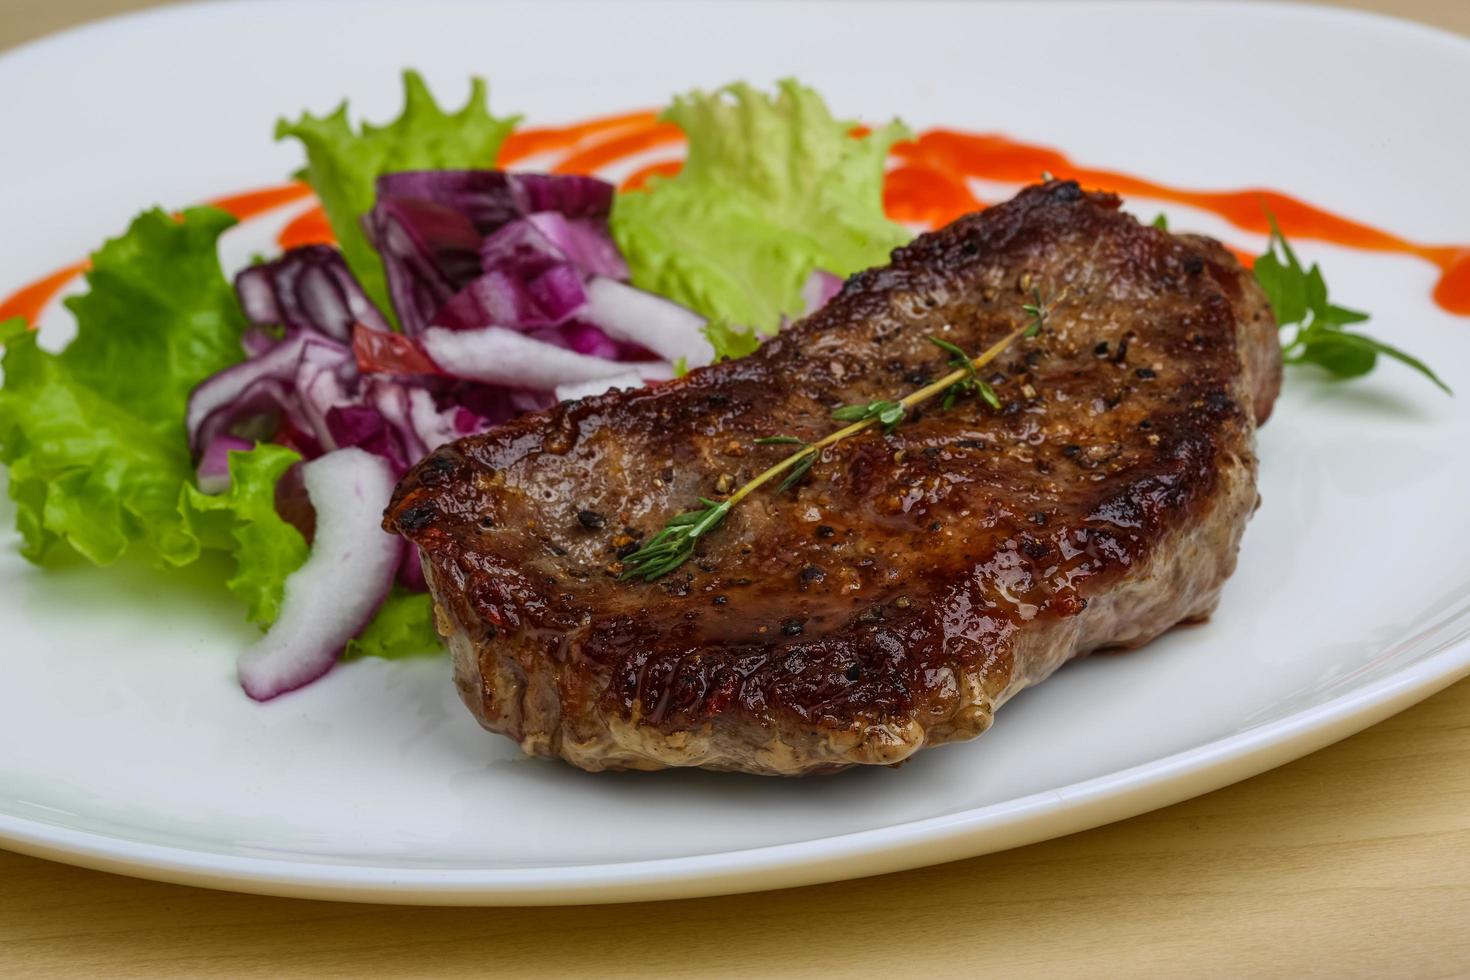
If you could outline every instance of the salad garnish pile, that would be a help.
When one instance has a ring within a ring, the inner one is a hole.
[[[78,323],[75,339],[53,354],[19,318],[0,324],[4,377],[0,393],[0,446],[25,557],[42,564],[69,550],[101,566],[133,553],[165,566],[190,566],[211,550],[231,555],[235,570],[225,583],[266,635],[239,662],[246,691],[261,700],[308,683],[344,655],[397,657],[440,649],[417,553],[376,528],[392,482],[433,447],[562,400],[659,382],[715,360],[746,355],[767,335],[825,303],[849,274],[883,262],[912,232],[884,217],[882,187],[889,148],[908,134],[899,122],[871,131],[834,118],[816,92],[788,80],[767,94],[743,84],[678,97],[663,115],[687,137],[687,159],[678,174],[626,192],[594,177],[496,171],[495,156],[520,117],[492,115],[485,85],[477,78],[462,109],[445,112],[416,73],[405,72],[403,113],[388,125],[353,124],[345,103],[331,114],[278,123],[276,138],[299,140],[307,158],[301,174],[325,209],[338,245],[313,245],[262,258],[229,279],[217,256],[218,240],[235,219],[212,207],[147,211],[92,255],[86,291],[65,301]],[[1385,353],[1444,385],[1421,361],[1343,327],[1364,317],[1328,303],[1319,269],[1304,270],[1278,232],[1256,270],[1290,339],[1286,355],[1345,377],[1364,374]],[[888,427],[902,420],[904,402],[885,402],[838,419]],[[953,351],[957,373],[944,395],[984,396],[965,371],[969,354]],[[675,555],[654,555],[634,574],[653,579]],[[799,470],[812,451],[804,446],[787,462]],[[696,537],[680,524],[679,552]]]
[[[440,108],[417,73],[406,72],[402,115],[386,125],[353,125],[345,103],[329,115],[280,121],[276,136],[299,140],[307,153],[303,174],[329,217],[338,245],[292,249],[227,277],[217,258],[218,240],[235,220],[216,208],[147,211],[93,255],[85,293],[65,302],[78,321],[76,338],[60,353],[49,353],[20,319],[0,325],[5,352],[0,404],[0,462],[6,463],[25,557],[42,563],[68,549],[101,566],[134,552],[162,565],[188,566],[208,550],[231,554],[236,568],[226,584],[262,629],[290,618],[293,577],[325,543],[322,528],[329,487],[380,482],[383,475],[365,462],[312,479],[311,462],[352,447],[383,462],[391,478],[443,442],[565,399],[672,377],[683,370],[754,349],[759,337],[829,297],[842,276],[881,262],[909,233],[883,216],[881,186],[887,148],[904,133],[897,125],[857,138],[811,90],[788,80],[769,95],[743,85],[680,97],[667,115],[687,133],[689,159],[682,173],[627,194],[596,178],[494,171],[497,150],[519,120],[492,114],[480,79],[457,112]],[[395,657],[440,649],[417,556],[403,553],[378,581],[353,583],[373,598],[372,608],[340,615],[341,585],[317,609],[347,635],[310,638],[331,655]],[[242,658],[242,678],[254,696],[270,696],[310,676],[251,683],[245,666],[261,657]],[[390,541],[373,522],[360,533]],[[320,667],[322,649],[300,654]]]

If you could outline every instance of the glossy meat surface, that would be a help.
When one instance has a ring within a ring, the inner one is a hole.
[[[1274,322],[1252,278],[1216,243],[1141,226],[1111,198],[1056,181],[922,237],[895,253],[891,264],[853,276],[836,299],[747,358],[695,371],[677,382],[568,403],[435,451],[401,483],[384,524],[420,545],[463,697],[482,722],[526,747],[592,769],[689,765],[791,774],[902,760],[921,747],[980,734],[1002,701],[1074,656],[1102,646],[1133,645],[1212,610],[1255,502],[1253,428],[1269,411],[1281,378]],[[946,410],[933,401],[888,435],[871,430],[828,449],[793,491],[761,490],[741,503],[681,569],[651,584],[618,581],[620,558],[701,496],[717,499],[791,451],[754,440],[784,434],[812,441],[832,430],[834,407],[902,395],[946,372],[948,356],[928,339],[936,336],[976,353],[1025,322],[1037,292],[1052,308],[1041,336],[1017,342],[984,370],[1002,408],[967,397]]]

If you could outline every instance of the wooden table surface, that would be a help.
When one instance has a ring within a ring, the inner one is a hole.
[[[1000,854],[884,877],[773,893],[681,902],[563,909],[433,909],[362,906],[247,896],[141,881],[0,852],[0,974],[10,976],[276,976],[294,974],[399,976],[480,972],[495,977],[850,976],[1204,975],[1209,976],[1470,976],[1470,681],[1465,681],[1386,722],[1298,762],[1204,797],[1101,829]],[[0,48],[85,20],[152,5],[151,0],[0,0]],[[1357,0],[1343,5],[1386,10],[1470,34],[1470,1]]]

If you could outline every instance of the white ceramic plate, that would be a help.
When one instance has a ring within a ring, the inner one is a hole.
[[[1374,311],[1373,330],[1423,356],[1466,394],[1451,400],[1392,364],[1348,387],[1294,374],[1260,444],[1263,500],[1216,618],[1130,654],[1082,661],[1006,708],[981,741],[924,754],[905,767],[793,782],[699,773],[594,776],[522,757],[511,743],[482,733],[456,700],[444,660],[354,663],[304,691],[260,707],[233,683],[233,654],[251,635],[234,602],[189,574],[79,567],[37,571],[16,556],[10,506],[0,507],[0,838],[17,850],[151,877],[259,892],[401,902],[550,903],[662,898],[784,886],[883,872],[980,853],[1082,829],[1201,793],[1313,750],[1415,702],[1470,671],[1470,510],[1470,327],[1429,302],[1435,271],[1423,262],[1301,242],[1304,254],[1325,264],[1338,302]],[[1195,187],[1275,186],[1421,241],[1470,241],[1463,163],[1470,158],[1470,43],[1397,22],[1315,9],[1245,5],[674,4],[490,5],[241,2],[167,9],[70,32],[0,57],[0,128],[10,145],[0,186],[0,292],[77,258],[148,203],[180,204],[277,181],[297,165],[297,149],[270,141],[275,116],[350,96],[371,119],[396,113],[398,68],[420,65],[445,100],[457,102],[470,72],[491,76],[494,106],[547,123],[662,103],[675,89],[798,73],[846,114],[1009,133],[1062,147],[1078,159]],[[1200,212],[1170,208],[1174,228],[1198,228],[1254,249],[1261,243]],[[44,328],[64,333],[66,315],[52,309]],[[226,250],[238,261],[250,243],[237,237]]]

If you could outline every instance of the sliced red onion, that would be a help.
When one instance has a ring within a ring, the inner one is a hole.
[[[302,474],[306,463],[299,461],[290,465],[282,474],[276,484],[274,498],[275,510],[280,517],[299,531],[309,546],[314,541],[316,515],[307,493]]]
[[[332,343],[301,331],[279,343],[262,354],[225,369],[204,380],[191,392],[186,411],[186,426],[192,448],[197,452],[202,451],[206,442],[200,438],[201,427],[206,418],[239,399],[242,393],[254,383],[265,378],[284,380],[293,378],[304,349],[311,343]]]
[[[528,215],[525,220],[533,226],[574,265],[587,275],[599,275],[623,281],[629,279],[629,270],[621,253],[608,231],[606,220],[569,218],[557,211],[544,211]]]
[[[229,489],[231,481],[227,455],[232,451],[247,451],[252,449],[255,444],[251,441],[225,434],[212,438],[202,455],[196,471],[196,486],[202,493],[213,495],[225,492]]]
[[[248,267],[238,274],[235,281],[236,292],[247,319],[257,326],[283,325],[290,330],[311,330],[343,342],[349,340],[352,324],[360,322],[373,329],[388,330],[387,321],[362,290],[337,249],[324,245],[311,245],[290,250],[277,260]]]
[[[580,353],[615,361],[622,359],[623,347],[597,327],[576,320],[560,326],[531,331],[527,331],[527,335],[537,340]]]
[[[570,264],[570,260],[565,251],[529,219],[516,219],[506,224],[483,239],[478,250],[481,270],[486,272],[499,271],[520,278],[531,278],[555,266]]]
[[[556,211],[535,213],[509,222],[485,238],[478,251],[484,271],[501,270],[524,277],[537,274],[554,265],[570,264],[585,275],[603,275],[622,280],[628,278],[628,269],[603,220],[568,218]]]
[[[405,472],[411,462],[402,447],[394,429],[376,408],[365,405],[338,405],[328,410],[325,421],[334,445],[339,448],[356,447],[383,457],[391,463],[396,475]]]
[[[614,339],[636,344],[671,362],[684,358],[688,366],[702,366],[710,363],[714,356],[713,348],[703,332],[706,320],[690,309],[660,296],[605,277],[593,277],[586,286],[587,302],[577,317],[598,327]]]
[[[383,259],[390,295],[404,332],[412,336],[422,331],[437,310],[481,273],[477,252],[482,236],[468,218],[454,209],[433,201],[401,196],[380,196],[371,212],[363,218],[363,226]]]
[[[295,389],[303,416],[318,441],[328,451],[339,448],[332,438],[326,418],[332,408],[353,403],[347,385],[355,376],[355,361],[350,351],[344,347],[309,343],[304,346],[294,379]]]
[[[407,543],[403,551],[403,558],[397,573],[397,581],[407,589],[417,592],[427,592],[428,588],[422,565],[422,560],[420,550],[417,545]]]
[[[206,447],[224,434],[255,437],[263,440],[272,438],[273,430],[287,420],[296,430],[307,427],[292,385],[273,377],[261,377],[250,383],[237,397],[206,416],[199,425],[193,437],[194,444]]]
[[[624,372],[604,378],[578,383],[556,386],[555,394],[558,401],[577,400],[602,394],[612,390],[635,389],[644,387],[646,383],[642,377],[633,372]]]
[[[264,636],[240,656],[236,667],[243,689],[252,698],[261,702],[306,685],[331,669],[349,640],[361,631],[389,593],[402,558],[403,541],[380,530],[381,513],[396,481],[386,460],[356,448],[332,452],[303,466],[302,477],[316,515],[314,540],[306,563],[286,578],[280,615]]]
[[[248,357],[256,357],[268,351],[278,343],[278,339],[270,334],[267,330],[259,327],[251,327],[244,332],[241,337],[241,345]]]
[[[428,355],[448,374],[480,382],[524,388],[549,390],[558,385],[590,381],[631,370],[644,380],[665,380],[672,377],[672,366],[663,362],[617,362],[576,353],[500,327],[489,327],[479,330],[459,331],[436,328],[427,329],[422,339]]]
[[[388,173],[379,177],[376,186],[377,196],[404,196],[426,199],[456,210],[470,219],[482,234],[488,234],[511,220],[534,212],[555,211],[573,218],[605,218],[610,213],[615,189],[610,183],[588,176],[515,173],[493,170],[431,170]]]
[[[568,265],[552,266],[536,277],[527,279],[499,270],[484,273],[437,311],[431,322],[432,326],[454,330],[473,330],[491,326],[530,328],[556,325],[564,322],[584,306],[586,296],[580,274]]]
[[[386,379],[375,377],[365,383],[364,397],[382,416],[398,436],[408,464],[427,455],[429,450],[413,425],[410,389]]]
[[[557,212],[571,218],[605,218],[610,214],[615,192],[614,185],[590,176],[560,174],[514,173],[507,176],[511,192],[522,214],[542,212]]]
[[[425,448],[425,454],[460,437],[452,413],[441,412],[431,394],[423,388],[408,389],[409,407],[409,420],[419,440]]]
[[[805,314],[809,315],[822,307],[841,290],[844,281],[834,274],[820,269],[814,269],[803,285],[801,293],[805,306]]]

